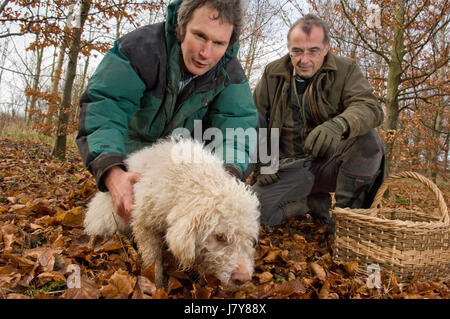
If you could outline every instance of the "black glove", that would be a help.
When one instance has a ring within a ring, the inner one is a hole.
[[[324,157],[329,158],[335,151],[337,146],[343,138],[343,135],[348,131],[348,125],[345,119],[341,117],[336,117],[323,123],[312,130],[307,137],[304,144],[304,149],[305,153],[310,154],[314,157]]]
[[[257,178],[255,185],[262,186],[272,184],[280,180],[280,176],[276,173],[272,174],[260,174]]]

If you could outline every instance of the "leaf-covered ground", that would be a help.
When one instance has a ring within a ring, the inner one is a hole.
[[[450,282],[421,282],[414,278],[408,285],[399,285],[391,274],[382,272],[382,289],[368,289],[365,278],[358,277],[355,271],[358,265],[354,262],[342,263],[331,258],[330,242],[326,234],[326,225],[317,224],[308,217],[292,219],[268,232],[262,228],[258,245],[255,272],[251,282],[237,289],[225,289],[213,276],[179,272],[175,269],[173,261],[169,258],[167,263],[168,283],[165,288],[157,289],[154,283],[154,272],[152,268],[141,269],[139,255],[134,244],[126,237],[117,235],[107,239],[90,237],[83,232],[82,223],[87,203],[96,191],[93,177],[85,170],[76,150],[68,150],[68,159],[63,163],[50,157],[50,145],[0,139],[0,298],[191,298],[296,298],[300,299],[321,298],[343,299],[352,298],[450,298]],[[394,205],[405,205],[414,192],[405,187],[395,189]],[[422,199],[422,206],[434,205],[432,196]],[[76,276],[79,269],[81,277],[80,288],[71,288],[78,283],[73,280]]]

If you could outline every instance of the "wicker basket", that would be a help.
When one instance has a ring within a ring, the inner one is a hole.
[[[358,261],[358,273],[362,275],[368,275],[367,270],[368,265],[377,264],[381,270],[388,270],[393,272],[399,283],[406,284],[417,274],[422,281],[444,280],[449,279],[450,269],[450,251],[449,242],[450,222],[446,204],[441,192],[432,181],[414,172],[405,172],[388,177],[381,186],[377,193],[370,209],[335,208],[333,212],[336,216],[336,231],[333,246],[334,259],[345,261]],[[383,196],[389,185],[399,180],[411,178],[419,181],[428,187],[434,194],[438,202],[439,212],[435,214],[431,214],[399,208],[382,208],[380,204]]]

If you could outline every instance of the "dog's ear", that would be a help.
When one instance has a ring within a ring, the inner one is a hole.
[[[176,205],[171,211],[167,217],[168,228],[166,235],[166,242],[169,249],[177,260],[181,268],[186,270],[193,266],[195,259],[196,233],[193,227],[193,225],[190,214],[186,214],[186,205]]]

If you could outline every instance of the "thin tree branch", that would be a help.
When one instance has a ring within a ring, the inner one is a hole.
[[[436,128],[431,127],[426,124],[425,123],[422,119],[419,119],[419,122],[425,127],[439,134],[443,134],[449,136],[450,132],[447,132],[434,129]]]
[[[367,40],[354,23],[348,13],[345,7],[344,1],[341,0],[340,3],[343,10],[343,12],[347,19],[354,28],[363,42],[368,46],[370,51],[382,57],[388,65],[390,62],[390,58],[387,56],[382,52],[374,48]]]
[[[1,3],[0,8],[0,14],[2,13],[10,0],[5,0]]]

